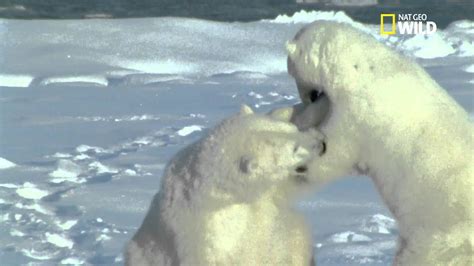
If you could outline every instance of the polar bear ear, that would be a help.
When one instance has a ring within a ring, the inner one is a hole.
[[[247,105],[243,104],[242,103],[239,114],[241,115],[245,115],[254,114],[253,110]]]
[[[240,171],[246,174],[249,174],[254,171],[257,167],[258,166],[256,161],[255,161],[253,157],[246,155],[245,155],[240,158],[239,167]]]
[[[286,44],[286,49],[289,56],[291,57],[295,54],[296,50],[296,48],[297,48],[295,43],[291,41],[287,41]]]

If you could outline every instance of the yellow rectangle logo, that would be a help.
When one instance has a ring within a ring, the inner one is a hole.
[[[395,18],[395,14],[381,14],[380,17],[380,34],[382,34],[391,35],[396,34],[396,27]],[[391,18],[391,22],[392,26],[391,27],[391,31],[385,31],[384,26],[384,18]]]

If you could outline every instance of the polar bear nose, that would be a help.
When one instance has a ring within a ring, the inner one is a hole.
[[[302,174],[302,173],[306,173],[308,169],[306,165],[302,165],[300,166],[299,166],[295,169],[297,173]]]

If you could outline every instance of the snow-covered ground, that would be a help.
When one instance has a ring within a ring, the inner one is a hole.
[[[393,36],[385,39],[378,34],[378,26],[355,23],[342,12],[300,12],[291,17],[281,16],[273,20],[245,23],[227,23],[178,18],[123,19],[115,20],[33,21],[0,20],[0,259],[2,266],[32,263],[57,264],[122,264],[122,248],[140,224],[153,194],[157,192],[163,168],[174,153],[198,138],[221,119],[237,111],[242,102],[251,105],[260,113],[278,107],[292,105],[299,101],[294,83],[286,73],[286,55],[284,44],[307,22],[317,19],[345,21],[373,35],[381,41],[420,62],[437,81],[472,114],[474,106],[474,22],[461,20],[432,36]],[[325,187],[316,194],[295,204],[304,213],[313,227],[314,244],[318,265],[389,265],[396,248],[397,227],[369,179],[364,177],[350,177]]]

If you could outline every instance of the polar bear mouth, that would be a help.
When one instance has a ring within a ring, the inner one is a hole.
[[[309,97],[309,101],[310,99],[311,103],[314,103],[318,101],[326,95],[324,91],[320,89],[312,89],[310,92]]]
[[[307,130],[311,128],[317,128],[327,120],[328,120],[331,114],[332,102],[325,91],[321,87],[315,86],[310,87],[307,85],[300,83],[297,84],[300,95],[302,101],[301,105],[296,105],[294,114],[290,119],[291,122],[296,125],[299,130],[303,131]]]
[[[296,166],[294,178],[297,183],[308,183],[309,181],[307,177],[307,174],[308,168],[306,165],[302,165],[297,167]]]
[[[315,124],[312,126],[318,127],[331,116],[331,111],[333,107],[333,102],[323,88],[319,86],[310,89],[306,96],[311,104],[309,105],[317,106],[314,111],[318,112],[318,116],[314,117],[315,121],[311,121]]]
[[[297,182],[295,183],[302,184],[309,183],[309,180],[307,176],[305,175],[296,175],[295,174],[294,179]]]

